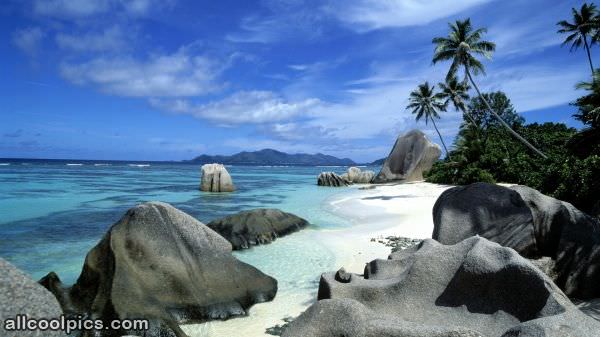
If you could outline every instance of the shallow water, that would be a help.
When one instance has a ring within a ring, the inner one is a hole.
[[[320,171],[346,171],[345,167],[228,167],[238,191],[232,193],[205,193],[198,190],[200,175],[200,165],[163,163],[136,163],[68,162],[5,162],[0,160],[3,164],[0,168],[0,255],[37,279],[54,270],[67,285],[74,282],[79,274],[86,253],[95,245],[111,224],[118,220],[126,210],[140,202],[156,200],[170,203],[205,223],[216,218],[243,210],[261,207],[273,207],[305,217],[312,225],[310,229],[279,239],[272,244],[234,253],[238,258],[255,266],[279,281],[278,297],[307,301],[314,297],[318,284],[319,275],[334,268],[334,254],[312,237],[320,230],[350,226],[346,221],[329,213],[325,200],[348,189],[316,187],[316,177]]]

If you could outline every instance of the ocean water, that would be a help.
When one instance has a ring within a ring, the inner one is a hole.
[[[0,161],[0,255],[37,279],[54,270],[67,285],[73,283],[79,274],[86,254],[101,238],[108,228],[122,216],[127,209],[141,202],[158,200],[170,203],[205,223],[217,218],[243,210],[262,207],[272,207],[296,214],[308,220],[312,225],[308,230],[278,239],[275,243],[235,253],[238,258],[279,279],[279,293],[316,292],[319,274],[334,269],[334,256],[328,249],[309,237],[315,231],[349,226],[348,222],[329,213],[326,201],[346,189],[321,187],[316,186],[316,177],[320,171],[345,171],[346,167],[228,167],[238,191],[232,193],[207,193],[199,191],[200,165],[165,163],[113,163],[70,161]]]

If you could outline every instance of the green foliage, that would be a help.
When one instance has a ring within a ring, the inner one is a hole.
[[[576,207],[591,213],[598,207],[598,197],[600,190],[600,155],[595,155],[584,158],[578,158],[566,146],[580,135],[577,130],[560,123],[524,124],[524,120],[516,113],[509,100],[501,91],[485,95],[506,121],[510,121],[514,129],[548,154],[548,160],[533,155],[521,142],[511,137],[507,130],[485,113],[482,103],[478,98],[473,98],[469,103],[472,115],[477,120],[476,124],[464,122],[461,126],[449,159],[436,163],[426,175],[427,181],[438,183],[463,185],[475,182],[503,182],[527,185],[543,193],[573,203]]]

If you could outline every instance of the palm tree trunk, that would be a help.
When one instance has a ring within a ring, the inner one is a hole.
[[[474,118],[471,116],[470,112],[467,107],[464,107],[464,110],[462,110],[463,113],[469,120],[475,127],[476,125]]]
[[[434,127],[438,135],[443,146],[445,151],[446,151],[446,155],[449,159],[450,157],[449,152],[438,129],[435,122],[434,118],[431,118]]]
[[[542,158],[547,159],[547,156],[530,143],[511,128],[492,108],[489,103],[481,93],[478,87],[474,81],[467,66],[466,66],[466,73],[469,79],[473,86],[476,90],[479,96],[486,106],[487,108],[493,115],[512,135],[537,154],[541,156]]]
[[[584,35],[584,44],[587,54],[589,63],[592,73],[592,78],[594,74],[594,69],[592,61],[591,54],[587,39],[587,35]]]

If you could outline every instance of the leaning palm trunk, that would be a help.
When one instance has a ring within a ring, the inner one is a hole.
[[[431,118],[432,122],[437,133],[443,146],[445,151],[446,151],[446,155],[449,159],[450,157],[450,155],[441,135],[439,131],[435,122],[434,118]]]
[[[589,46],[587,39],[587,36],[584,36],[584,44],[587,54],[590,67],[592,72],[592,77],[594,74],[594,69],[592,61],[591,54]]]
[[[539,150],[511,128],[492,108],[489,103],[481,93],[478,87],[474,81],[467,66],[466,66],[466,73],[470,81],[477,92],[479,96],[486,106],[487,108],[494,116],[512,135],[537,154],[541,156],[542,158],[547,159],[547,157],[544,153]]]
[[[468,118],[471,123],[475,126],[477,125],[473,117],[472,117],[470,112],[467,107],[464,107],[464,110],[462,110],[463,114]]]

